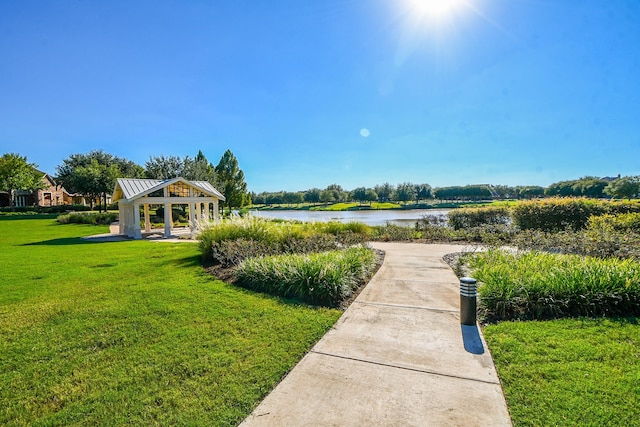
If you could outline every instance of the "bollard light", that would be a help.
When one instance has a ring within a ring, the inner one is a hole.
[[[476,312],[477,280],[469,277],[462,277],[460,280],[460,320],[462,325],[476,325]]]

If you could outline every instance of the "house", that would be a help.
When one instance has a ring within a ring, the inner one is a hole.
[[[135,239],[142,239],[141,212],[142,207],[144,218],[144,231],[150,233],[150,206],[164,206],[164,236],[169,238],[172,234],[172,205],[188,205],[189,223],[192,231],[209,222],[211,211],[214,221],[218,221],[218,213],[219,201],[224,201],[225,197],[207,181],[190,181],[179,177],[171,179],[163,180],[118,178],[113,193],[113,201],[118,202],[119,214],[119,233]]]
[[[42,189],[35,191],[16,190],[14,194],[14,205],[18,207],[29,207],[33,206],[44,207],[63,205],[80,204],[84,204],[84,198],[79,195],[70,193],[61,185],[57,183],[51,175],[42,172]],[[0,206],[10,206],[10,197],[9,193],[4,192],[0,197]]]

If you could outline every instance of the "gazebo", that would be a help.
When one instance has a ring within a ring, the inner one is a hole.
[[[188,205],[189,222],[192,233],[200,226],[207,224],[210,219],[210,209],[213,205],[213,220],[218,222],[218,208],[220,200],[224,201],[225,197],[207,181],[190,181],[180,177],[166,180],[118,178],[113,194],[113,201],[118,202],[119,210],[119,233],[135,239],[142,239],[140,207],[144,210],[144,231],[148,233],[151,231],[149,210],[151,205],[162,205],[164,209],[164,237],[172,237],[172,205]]]

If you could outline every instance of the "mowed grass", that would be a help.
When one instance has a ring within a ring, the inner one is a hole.
[[[507,322],[485,326],[484,334],[495,362],[512,418],[514,426],[636,426],[640,423],[640,325],[636,318],[620,319],[590,319],[584,318],[543,321]]]
[[[317,309],[254,293],[217,281],[203,271],[199,264],[200,253],[195,243],[173,243],[138,241],[95,243],[80,240],[81,236],[107,232],[107,227],[74,224],[60,225],[52,218],[0,216],[0,425],[237,425],[335,322],[340,315],[338,310]]]

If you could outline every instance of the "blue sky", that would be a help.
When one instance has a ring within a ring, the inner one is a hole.
[[[473,184],[540,185],[586,176],[640,175],[640,3],[636,0],[465,0],[438,17],[425,11],[419,0],[227,1],[29,1],[0,1],[0,153],[18,152],[51,174],[68,155],[99,149],[144,165],[151,155],[195,156],[200,148],[215,165],[226,148],[236,154],[251,191],[303,190],[337,183],[347,188],[408,181],[439,186]]]

